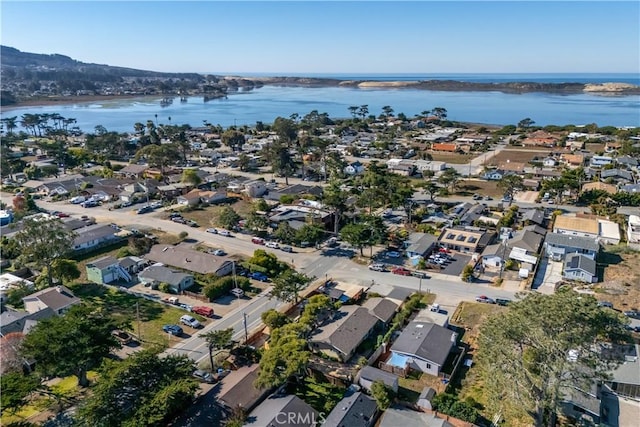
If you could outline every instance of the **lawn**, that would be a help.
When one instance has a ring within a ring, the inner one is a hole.
[[[104,286],[91,283],[73,285],[72,290],[78,297],[102,307],[117,318],[128,319],[131,323],[131,330],[137,337],[139,328],[142,345],[168,347],[170,339],[176,339],[162,331],[162,326],[166,324],[176,324],[185,311],[180,309],[138,297]],[[206,319],[201,316],[192,314],[196,318],[202,323],[206,323]],[[138,312],[140,322],[138,323]]]
[[[406,378],[399,378],[399,385],[398,396],[404,401],[413,403],[417,402],[419,395],[425,387],[431,387],[439,393],[445,390],[446,386],[439,377],[416,371],[411,371]]]
[[[502,197],[503,191],[499,189],[495,181],[467,180],[461,180],[458,184],[455,194],[465,196],[471,196],[475,194],[479,194],[485,196],[490,196],[496,198]]]

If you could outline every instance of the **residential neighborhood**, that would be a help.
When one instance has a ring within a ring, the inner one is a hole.
[[[3,356],[21,369],[4,372],[32,377],[46,370],[49,378],[86,378],[92,393],[103,393],[102,359],[113,358],[125,366],[171,360],[177,377],[188,371],[189,388],[179,392],[185,403],[162,419],[181,426],[204,414],[228,425],[372,426],[379,425],[461,426],[511,424],[504,413],[492,411],[471,384],[492,370],[486,338],[499,332],[492,322],[539,308],[545,317],[556,304],[586,304],[579,312],[610,315],[627,342],[598,341],[603,357],[618,360],[607,381],[593,373],[592,389],[576,384],[557,401],[557,416],[568,422],[587,419],[595,425],[625,426],[640,407],[635,367],[640,329],[639,196],[634,188],[640,183],[638,129],[516,126],[490,127],[448,121],[442,107],[413,118],[393,114],[391,107],[378,117],[335,119],[313,112],[297,121],[280,117],[270,125],[228,129],[148,124],[127,135],[109,135],[123,145],[116,154],[107,135],[39,136],[7,127],[3,137],[13,141],[3,152],[9,168],[3,168],[2,199],[3,208],[1,297]],[[43,353],[41,334],[49,328],[95,319],[99,356],[83,371],[62,370]],[[39,411],[49,417],[76,410],[91,424],[102,401],[79,400],[73,404]],[[13,422],[23,417],[22,405],[35,405],[40,397],[29,391],[5,417]],[[293,145],[312,136],[316,145]],[[283,423],[283,412],[300,417]]]

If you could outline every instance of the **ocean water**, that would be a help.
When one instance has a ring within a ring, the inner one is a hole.
[[[640,95],[610,96],[591,94],[566,95],[543,93],[509,94],[498,92],[480,92],[464,91],[458,92],[403,89],[312,88],[265,86],[258,89],[233,93],[226,98],[204,102],[203,97],[191,97],[183,104],[177,97],[167,108],[160,105],[160,97],[152,97],[13,108],[3,107],[1,117],[20,116],[24,114],[58,113],[67,118],[74,118],[83,131],[91,133],[98,124],[110,131],[131,132],[135,122],[146,123],[148,119],[161,124],[187,124],[200,127],[205,121],[225,127],[236,125],[255,125],[256,121],[271,123],[277,116],[286,117],[296,113],[302,116],[314,110],[334,118],[350,117],[349,106],[368,105],[370,114],[380,115],[384,106],[391,106],[396,114],[401,113],[411,117],[437,107],[445,107],[451,120],[499,125],[514,124],[525,118],[531,118],[537,125],[596,124],[600,126],[640,126]],[[539,74],[506,74],[502,75],[460,74],[470,81],[525,81],[568,82],[613,82],[640,83],[637,75],[629,74],[617,75]],[[321,75],[321,77],[362,80],[369,76],[373,80],[423,80],[423,75],[373,75],[367,76]],[[444,79],[455,79],[453,74],[435,76]]]

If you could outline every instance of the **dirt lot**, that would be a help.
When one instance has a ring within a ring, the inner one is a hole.
[[[456,164],[464,164],[468,162],[476,156],[472,154],[447,153],[445,153],[431,151],[427,151],[432,157],[434,161],[442,161],[447,163]]]
[[[604,272],[604,281],[595,287],[596,297],[600,300],[604,300],[612,302],[615,309],[623,311],[634,309],[640,309],[640,252],[636,252],[626,249],[622,246],[606,248],[600,260],[606,265]]]
[[[183,217],[188,220],[192,220],[199,224],[201,228],[215,227],[215,219],[223,208],[229,204],[222,204],[220,205],[211,206],[204,208],[199,208],[186,212],[182,212]],[[251,212],[251,203],[244,200],[239,200],[230,205],[241,217],[245,217]],[[162,217],[164,218],[168,218],[168,214]]]
[[[508,160],[511,162],[521,162],[526,164],[535,157],[544,158],[549,152],[549,148],[533,149],[535,148],[519,149],[514,148],[512,149],[505,149],[489,159],[486,163],[486,166],[496,166]]]
[[[457,190],[455,194],[466,196],[471,196],[475,194],[480,194],[484,196],[490,196],[496,198],[502,197],[502,192],[497,186],[496,182],[492,181],[470,180],[461,180],[458,185]]]

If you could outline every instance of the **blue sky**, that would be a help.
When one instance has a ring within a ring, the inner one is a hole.
[[[96,1],[40,2],[1,0],[1,43],[27,52],[63,54],[81,61],[160,71],[281,74],[286,73],[561,73],[613,72],[640,73],[640,1],[616,2],[541,2],[430,1],[392,2],[365,1],[349,2],[327,1],[284,2],[274,1],[248,2],[199,1],[195,2],[150,1],[135,2],[123,1],[102,2]]]

